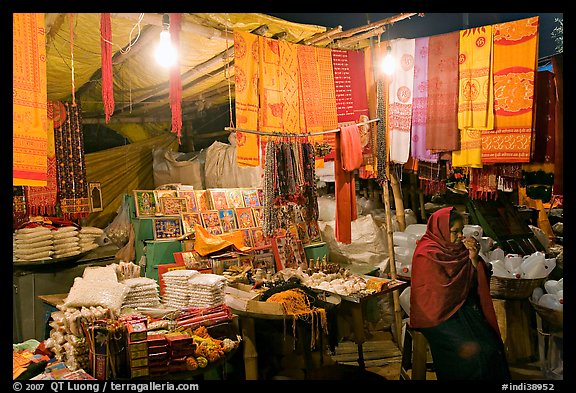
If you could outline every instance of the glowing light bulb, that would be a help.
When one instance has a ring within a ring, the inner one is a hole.
[[[156,50],[156,55],[155,53],[156,60],[160,65],[167,68],[171,66],[176,62],[176,58],[177,54],[175,49],[173,45],[171,44],[170,33],[168,30],[163,30],[160,34],[160,42]]]
[[[387,47],[387,53],[383,60],[381,64],[382,70],[385,74],[390,75],[392,75],[395,71],[397,66],[396,61],[396,60],[392,55],[391,51],[391,47]]]

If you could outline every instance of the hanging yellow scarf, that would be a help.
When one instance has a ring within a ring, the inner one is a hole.
[[[235,29],[234,37],[235,91],[235,103],[236,127],[246,129],[258,129],[258,76],[259,54],[258,36]],[[236,136],[237,146],[237,152],[236,159],[239,166],[259,166],[259,137],[257,134],[237,132]]]
[[[452,164],[457,167],[466,166],[477,168],[482,168],[481,153],[481,130],[492,130],[494,125],[492,68],[492,25],[475,28],[460,31],[459,52],[459,92],[458,115],[458,127],[460,131],[460,150],[452,152]]]

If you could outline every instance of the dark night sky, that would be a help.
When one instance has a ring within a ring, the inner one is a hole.
[[[416,16],[397,22],[390,26],[388,31],[382,35],[382,40],[400,38],[413,38],[429,36],[470,28],[522,19],[538,15],[540,19],[539,58],[555,54],[555,43],[551,35],[552,30],[558,25],[555,21],[555,17],[563,19],[563,13],[451,13],[424,13],[423,17]],[[299,23],[314,24],[331,28],[340,25],[345,30],[364,25],[393,16],[399,13],[268,13],[266,14],[290,21]]]

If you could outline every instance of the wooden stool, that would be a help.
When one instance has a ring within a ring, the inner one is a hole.
[[[400,379],[405,380],[426,380],[426,376],[428,365],[427,359],[428,345],[426,338],[419,330],[413,329],[406,325],[406,330],[404,334],[400,375]],[[412,370],[411,377],[407,371],[411,369]]]

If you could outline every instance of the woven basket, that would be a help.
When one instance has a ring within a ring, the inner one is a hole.
[[[534,289],[542,285],[547,278],[531,279],[525,279],[507,278],[495,276],[491,276],[490,283],[490,293],[493,298],[504,299],[525,299],[530,297]]]
[[[549,323],[553,327],[559,329],[563,329],[563,311],[554,310],[540,305],[534,302],[530,299],[531,304],[541,318]]]

